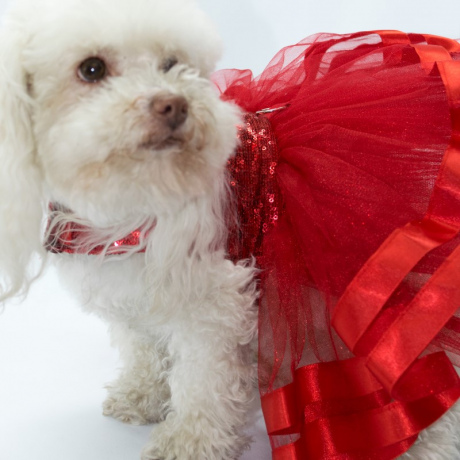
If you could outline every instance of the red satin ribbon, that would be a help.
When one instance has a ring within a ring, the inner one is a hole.
[[[407,450],[417,438],[418,433],[432,423],[434,417],[438,418],[460,395],[460,387],[456,384],[458,377],[450,362],[444,353],[436,353],[420,359],[421,367],[433,369],[438,376],[437,384],[426,386],[425,380],[420,380],[418,374],[406,380],[406,388],[401,388],[399,396],[407,400],[391,402],[391,398],[378,381],[367,369],[365,358],[353,358],[348,360],[310,365],[296,370],[294,383],[270,393],[261,399],[268,432],[272,436],[294,433],[300,433],[300,438],[293,443],[273,449],[273,460],[370,459],[385,459],[394,458]]]
[[[402,43],[417,56],[423,69],[429,73],[439,72],[445,86],[452,119],[452,137],[444,157],[425,218],[395,230],[361,269],[340,299],[333,315],[333,326],[347,345],[358,357],[346,361],[314,364],[297,370],[292,384],[261,397],[268,433],[273,436],[298,432],[300,439],[273,450],[273,460],[330,459],[365,460],[381,460],[395,458],[407,450],[417,438],[419,432],[430,425],[447,411],[460,396],[460,380],[445,353],[440,352],[417,359],[443,327],[448,323],[460,304],[458,281],[460,277],[460,248],[456,249],[444,262],[412,301],[393,318],[386,320],[384,333],[376,337],[372,326],[395,290],[423,257],[444,243],[452,240],[460,231],[460,62],[452,61],[450,52],[460,52],[460,44],[452,40],[431,35],[409,35],[394,31],[379,31],[384,47]]]
[[[405,227],[395,230],[367,262],[343,294],[334,312],[333,322],[334,326],[350,349],[360,355],[359,342],[369,328],[392,294],[406,276],[427,253],[455,237],[458,232],[456,228],[430,220],[409,223]]]

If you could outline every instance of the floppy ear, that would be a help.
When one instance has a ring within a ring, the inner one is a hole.
[[[31,281],[40,272],[45,255],[41,240],[43,213],[43,205],[41,172],[37,162],[31,117],[32,113],[32,102],[27,90],[27,76],[22,68],[21,57],[26,41],[24,34],[12,27],[4,28],[0,33],[0,301],[17,294],[25,294]]]

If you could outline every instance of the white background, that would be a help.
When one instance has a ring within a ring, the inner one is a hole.
[[[95,318],[83,314],[68,295],[60,289],[54,271],[50,270],[33,287],[27,300],[19,306],[9,303],[0,318],[0,460],[135,460],[148,437],[150,427],[133,427],[102,416],[101,405],[104,395],[103,385],[116,376],[117,354],[109,345],[105,325]],[[410,32],[423,32],[460,38],[460,0],[454,0],[262,0],[198,0],[204,9],[214,18],[222,34],[226,52],[218,67],[251,68],[258,74],[277,50],[316,32],[331,32],[342,33],[374,29],[398,29]],[[244,460],[267,460],[271,457],[259,413],[259,421],[252,430],[256,440],[251,450],[245,454]],[[0,13],[5,9],[6,1],[0,0]]]

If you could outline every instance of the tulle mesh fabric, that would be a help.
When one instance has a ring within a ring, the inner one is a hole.
[[[438,73],[423,70],[413,48],[401,44],[383,45],[379,34],[362,33],[346,36],[321,34],[307,39],[278,53],[260,76],[254,78],[250,71],[233,70],[217,72],[213,78],[224,99],[234,101],[249,113],[268,108],[281,110],[259,115],[269,119],[277,140],[279,157],[275,175],[283,204],[277,225],[264,236],[258,261],[261,268],[262,292],[260,311],[260,351],[259,378],[262,395],[292,382],[294,370],[305,365],[348,358],[353,356],[331,327],[331,314],[338,299],[363,265],[393,230],[412,221],[421,220],[426,213],[429,201],[452,130],[445,87]],[[456,238],[424,258],[394,294],[386,306],[387,317],[398,311],[411,298],[458,243]],[[430,349],[445,349],[455,363],[459,364],[460,342],[460,318],[458,312],[430,345]]]

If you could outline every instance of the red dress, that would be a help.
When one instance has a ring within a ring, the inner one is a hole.
[[[224,99],[234,101],[248,113],[240,130],[241,147],[229,164],[231,183],[238,198],[240,228],[234,231],[228,249],[235,260],[255,253],[261,272],[259,379],[263,409],[275,459],[393,459],[407,450],[422,431],[451,407],[460,396],[460,381],[451,363],[460,364],[460,246],[460,45],[455,41],[435,36],[379,31],[345,35],[318,35],[280,51],[257,79],[248,71],[229,70],[216,73],[213,78]]]

